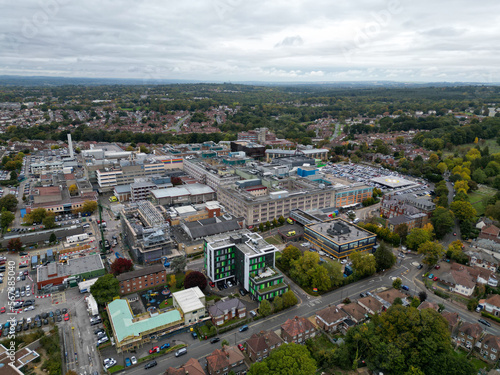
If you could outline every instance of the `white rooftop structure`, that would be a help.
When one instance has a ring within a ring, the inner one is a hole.
[[[205,305],[202,301],[205,297],[204,293],[200,289],[198,286],[183,290],[173,293],[173,298],[184,314],[194,311],[205,309]]]
[[[203,184],[196,183],[194,184],[190,184],[182,186],[183,187],[178,186],[170,188],[160,189],[154,190],[150,193],[157,199],[169,197],[175,197],[187,195],[194,195],[209,194],[215,192],[212,188],[208,186]]]

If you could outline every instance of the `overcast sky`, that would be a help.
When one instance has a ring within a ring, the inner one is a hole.
[[[0,0],[0,74],[81,77],[160,79],[185,79],[205,81],[334,81],[357,80],[500,82],[499,44],[500,28],[500,1],[486,0],[473,2],[462,0],[265,0],[182,0],[98,0],[73,1],[67,0],[28,0],[16,1]]]

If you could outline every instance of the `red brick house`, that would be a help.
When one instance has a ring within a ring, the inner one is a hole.
[[[470,323],[466,322],[459,328],[458,333],[458,340],[460,345],[468,349],[472,349],[477,341],[481,336],[483,331],[479,323]]]
[[[198,360],[193,358],[190,358],[184,365],[179,368],[173,368],[171,367],[166,370],[165,375],[206,375],[206,374]]]
[[[455,336],[457,332],[461,319],[458,313],[455,312],[451,313],[453,312],[443,311],[442,316],[446,319],[448,323],[448,327],[452,336]]]
[[[235,347],[225,346],[221,349],[217,349],[210,355],[206,358],[207,362],[207,371],[209,375],[227,375],[231,371],[238,375],[246,374],[248,367],[244,361],[244,356],[242,352]]]
[[[310,338],[315,337],[316,333],[316,328],[312,322],[305,318],[296,316],[292,319],[288,319],[281,327],[281,336],[285,343],[303,343]]]
[[[500,337],[489,334],[486,334],[482,342],[480,352],[484,359],[490,363],[498,361],[500,350]]]
[[[330,306],[317,312],[316,315],[316,324],[322,329],[327,332],[336,332],[339,328],[339,327],[346,318],[348,318],[348,314],[340,308],[334,306]]]
[[[382,303],[378,300],[372,296],[368,296],[366,297],[361,298],[357,301],[360,306],[362,306],[369,314],[374,315],[375,313],[379,313],[382,312],[384,307]]]
[[[120,287],[120,295],[128,294],[147,289],[151,289],[159,285],[162,285],[166,283],[166,271],[162,264],[157,264],[141,269],[124,273],[117,276]]]
[[[280,347],[283,341],[274,331],[262,331],[257,334],[253,334],[246,342],[246,351],[251,361],[260,361],[268,357],[271,351]]]
[[[241,319],[246,317],[246,307],[238,298],[228,299],[229,300],[220,301],[209,307],[209,313],[212,319],[213,324],[217,326],[222,324],[228,320],[235,318]]]
[[[491,223],[490,225],[485,226],[481,229],[481,233],[479,234],[479,238],[487,239],[500,243],[500,236],[499,238],[500,233],[500,229]]]

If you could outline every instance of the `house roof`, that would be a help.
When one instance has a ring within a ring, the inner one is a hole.
[[[494,225],[492,224],[485,226],[481,229],[481,233],[484,234],[496,236],[498,237],[500,233],[500,229]]]
[[[171,367],[166,370],[165,375],[205,375],[205,372],[202,367],[198,360],[194,358],[190,358],[184,365],[178,368],[173,368]]]
[[[239,299],[235,298],[231,299],[229,299],[215,303],[214,305],[209,307],[209,312],[212,317],[215,317],[220,316],[225,314],[224,311],[229,311],[233,309],[233,308],[238,310],[244,308],[245,308],[245,306]]]
[[[214,371],[217,371],[230,366],[243,360],[244,360],[244,356],[240,351],[235,349],[235,347],[225,346],[224,345],[223,349],[216,349],[212,354],[207,357],[207,366]]]
[[[500,309],[500,295],[496,294],[494,294],[494,295],[487,299],[486,300],[485,302],[488,304],[492,305]]]
[[[455,312],[450,312],[446,311],[442,313],[442,316],[447,320],[450,327],[452,327],[456,325],[460,320],[460,318],[459,314]]]
[[[469,336],[471,336],[477,339],[481,334],[483,330],[479,324],[480,323],[471,323],[467,322],[462,324],[462,325],[459,329],[459,331]]]
[[[387,290],[377,294],[378,296],[387,302],[391,304],[393,304],[395,299],[398,297],[402,299],[406,298],[406,297],[403,293],[398,290],[394,289],[390,289],[388,290]]]
[[[117,339],[120,342],[130,336],[139,336],[144,332],[151,331],[162,326],[170,324],[181,320],[181,315],[178,310],[174,309],[148,318],[137,321],[134,321],[131,311],[127,301],[123,299],[117,299],[108,304],[107,308],[109,312],[109,316]]]
[[[201,301],[204,300],[205,295],[198,286],[187,289],[183,290],[173,293],[173,299],[176,301],[180,308],[184,313],[191,312],[197,310],[201,310],[205,309],[205,304]]]
[[[433,309],[437,311],[439,308],[440,307],[436,304],[428,301],[424,301],[419,305],[417,309],[419,310],[428,309]]]
[[[356,321],[360,321],[366,318],[366,310],[356,302],[352,302],[343,306],[342,309],[351,317]]]
[[[359,299],[358,302],[361,306],[376,312],[380,311],[382,309],[383,305],[382,303],[372,296],[368,296]]]
[[[260,333],[254,334],[246,341],[247,347],[251,348],[255,352],[260,352],[271,347],[271,346],[276,345],[282,342],[282,339],[273,331],[261,331]]]
[[[315,327],[312,322],[305,318],[296,316],[292,319],[288,319],[281,327],[282,331],[285,331],[289,336],[293,337],[308,330],[314,329]]]
[[[451,271],[451,275],[456,285],[460,285],[469,288],[474,288],[475,286],[475,282],[473,276],[469,274],[469,273],[466,269],[456,270],[452,269]]]
[[[348,314],[340,308],[338,308],[335,306],[332,306],[322,309],[315,314],[328,324],[331,324],[348,317]]]
[[[155,273],[160,272],[165,270],[165,269],[162,264],[154,264],[154,265],[133,271],[128,272],[124,273],[121,274],[116,277],[118,281],[124,281],[132,279],[138,277],[144,276]]]

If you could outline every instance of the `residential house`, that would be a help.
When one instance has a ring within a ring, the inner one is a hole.
[[[493,241],[497,243],[500,243],[500,229],[494,225],[490,224],[483,227],[479,235],[479,238],[488,239]]]
[[[286,343],[303,343],[310,338],[315,337],[316,333],[316,328],[312,322],[305,318],[296,316],[292,319],[288,319],[281,327],[281,336]]]
[[[468,349],[472,349],[475,344],[481,336],[483,331],[479,323],[472,323],[466,322],[459,327],[458,332],[458,340],[461,345]]]
[[[367,312],[362,306],[355,302],[350,302],[352,303],[347,304],[342,307],[342,310],[348,314],[350,319],[356,323],[357,324],[361,323],[362,322],[367,319],[367,316],[366,312]]]
[[[333,332],[337,331],[339,327],[346,318],[348,318],[348,314],[340,308],[335,306],[330,306],[321,310],[316,313],[316,322],[318,326],[322,329],[327,332]]]
[[[179,368],[176,369],[171,367],[166,370],[165,375],[206,375],[206,374],[203,368],[197,359],[191,358],[184,364],[184,365]]]
[[[452,263],[451,265],[443,264],[440,271],[435,273],[435,275],[441,283],[447,285],[450,291],[458,293],[467,296],[471,296],[475,288],[477,278],[472,275],[471,274],[466,266],[456,263]]]
[[[469,257],[469,262],[472,267],[478,267],[488,269],[494,272],[498,269],[500,263],[499,259],[494,256],[494,254],[484,251],[478,249],[465,252]]]
[[[403,301],[403,305],[408,305],[408,301],[406,299],[406,295],[404,294],[400,291],[396,289],[390,289],[376,294],[376,298],[384,305],[385,309],[389,308],[394,302],[395,298],[399,298]]]
[[[452,336],[456,336],[458,329],[459,326],[461,322],[461,319],[458,313],[454,312],[443,311],[442,315],[444,319],[445,318],[446,319],[448,323],[448,327]]]
[[[283,341],[274,331],[262,331],[257,334],[253,334],[246,342],[246,351],[251,361],[260,361],[268,357],[271,351],[280,347]]]
[[[427,301],[424,301],[419,305],[417,309],[419,310],[428,309],[432,309],[436,311],[440,310],[438,304]]]
[[[374,315],[375,313],[379,313],[383,311],[384,305],[378,300],[374,297],[372,296],[369,296],[361,298],[356,302],[365,309],[369,314]]]
[[[489,313],[495,316],[500,316],[500,295],[496,294],[494,294],[494,295],[488,298],[485,302],[484,309]]]
[[[215,326],[218,326],[223,324],[230,319],[237,318],[241,319],[246,317],[246,306],[237,298],[220,301],[209,307],[209,313]]]
[[[246,374],[248,367],[245,362],[243,353],[235,346],[225,346],[221,349],[217,349],[210,355],[206,357],[207,363],[207,371],[209,375],[227,375],[231,370],[237,375]]]
[[[495,362],[498,360],[500,351],[500,337],[489,334],[486,334],[482,342],[480,352],[484,359],[489,362]]]

